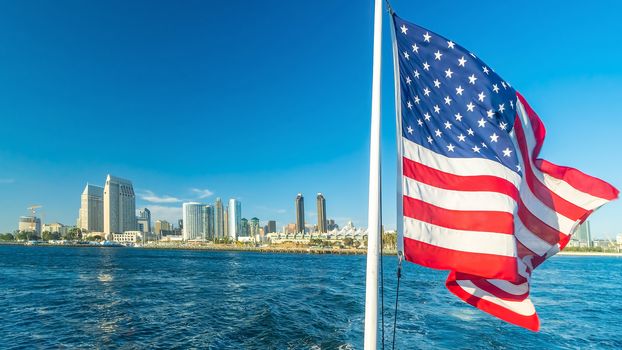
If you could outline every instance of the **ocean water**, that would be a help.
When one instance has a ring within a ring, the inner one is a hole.
[[[83,348],[148,349],[160,348],[257,349],[361,349],[363,340],[365,256],[271,254],[240,252],[209,252],[112,248],[79,248],[0,246],[0,349],[41,348],[66,349]],[[535,333],[504,323],[473,308],[454,297],[444,287],[445,273],[406,263],[403,275],[397,319],[397,349],[621,349],[622,343],[622,257],[553,257],[535,272],[532,295],[541,319],[542,331]],[[389,350],[395,290],[395,256],[384,259],[387,348]]]

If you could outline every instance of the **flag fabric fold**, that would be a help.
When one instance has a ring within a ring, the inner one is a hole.
[[[618,197],[618,190],[603,181],[572,168],[559,166],[538,157],[546,133],[543,123],[524,98],[474,54],[448,39],[393,15],[395,60],[399,87],[396,91],[401,163],[402,228],[400,233],[406,260],[432,268],[451,270],[445,285],[451,292],[464,301],[503,320],[535,331],[539,329],[538,316],[529,296],[531,274],[536,267],[565,247],[577,226],[599,207]]]

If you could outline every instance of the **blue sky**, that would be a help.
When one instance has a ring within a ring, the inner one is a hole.
[[[46,220],[74,224],[85,183],[103,184],[107,173],[133,180],[139,207],[151,207],[155,218],[178,218],[182,200],[213,202],[216,196],[241,198],[244,216],[278,220],[279,226],[294,220],[293,203],[298,191],[306,196],[307,221],[314,221],[315,193],[324,192],[329,217],[341,224],[350,219],[360,227],[366,224],[373,3],[369,1],[323,1],[220,1],[116,1],[0,2],[0,180],[0,232],[17,229],[17,216],[26,214],[29,204],[42,204]],[[416,1],[394,0],[392,5],[401,17],[433,30],[472,50],[526,97],[546,124],[549,133],[541,156],[555,163],[573,166],[622,188],[619,136],[622,132],[622,89],[620,4],[614,1],[592,1],[575,7],[560,1],[492,2]],[[385,17],[383,77],[383,151],[384,221],[388,227],[395,227],[395,134],[392,65],[388,17]],[[622,232],[622,205],[615,201],[591,216],[595,236],[611,236]]]

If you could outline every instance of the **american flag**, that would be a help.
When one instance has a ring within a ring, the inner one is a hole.
[[[618,196],[618,191],[607,183],[572,168],[560,166],[537,158],[545,137],[544,125],[522,96],[486,64],[472,53],[454,42],[419,26],[409,23],[394,15],[394,52],[399,79],[398,100],[398,125],[401,129],[401,200],[403,249],[406,260],[433,268],[450,270],[446,285],[451,292],[466,302],[503,320],[535,331],[539,329],[539,320],[529,296],[531,273],[541,263],[564,248],[573,232],[594,210]]]

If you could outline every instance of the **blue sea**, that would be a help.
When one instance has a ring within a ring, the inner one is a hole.
[[[282,254],[133,249],[129,248],[83,248],[0,246],[0,349],[37,349],[110,348],[121,349],[190,348],[223,349],[361,349],[363,340],[365,256]],[[534,273],[532,296],[541,317],[542,331],[535,333],[504,323],[473,308],[455,298],[444,287],[445,273],[406,263],[402,280],[396,332],[398,349],[621,349],[622,342],[622,257],[575,257],[553,257]],[[387,346],[389,350],[392,330],[396,257],[386,257],[384,261]]]

